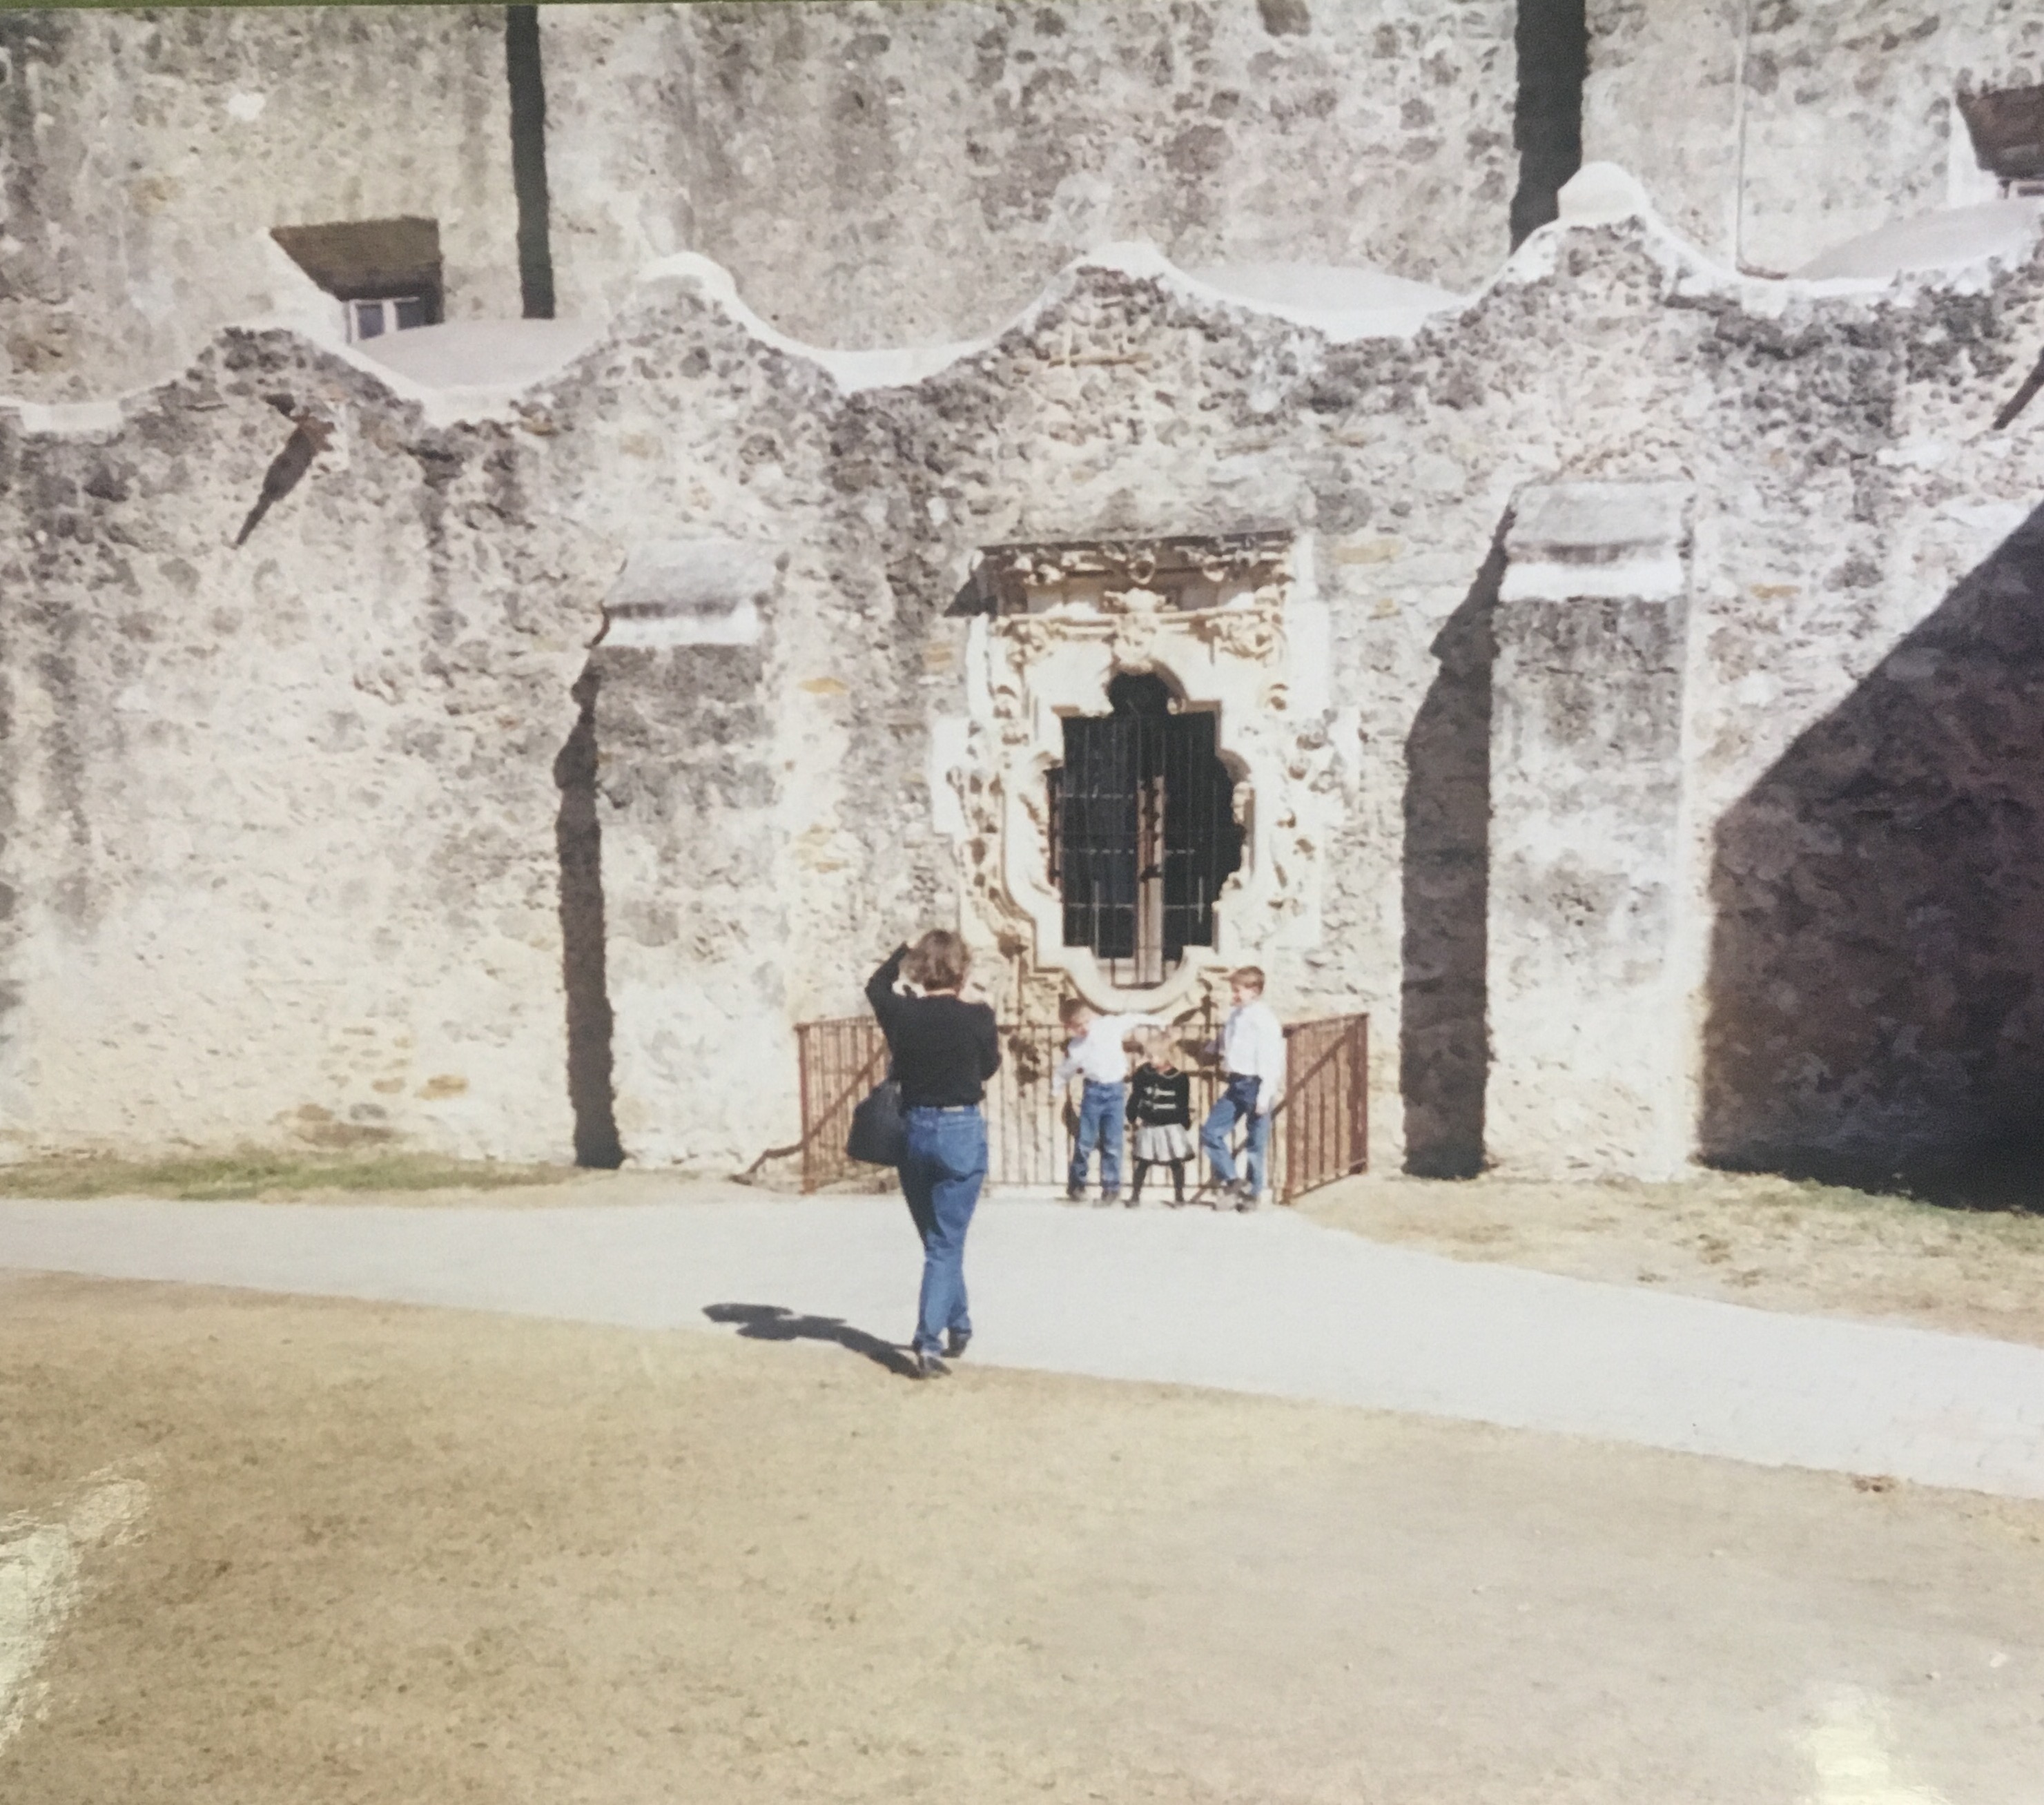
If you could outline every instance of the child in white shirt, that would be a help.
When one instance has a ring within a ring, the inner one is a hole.
[[[1212,1207],[1254,1210],[1264,1185],[1271,1113],[1284,1085],[1285,1063],[1285,1038],[1281,1024],[1262,998],[1265,976],[1258,967],[1245,966],[1229,974],[1232,1006],[1217,1046],[1226,1077],[1226,1088],[1206,1119],[1200,1136],[1212,1177],[1208,1197]],[[1229,1143],[1233,1129],[1245,1116],[1250,1119],[1243,1173],[1239,1177]]]
[[[1103,1015],[1080,998],[1068,998],[1060,1007],[1060,1017],[1070,1035],[1065,1057],[1056,1069],[1055,1081],[1061,1088],[1081,1074],[1085,1079],[1079,1104],[1077,1138],[1068,1172],[1067,1200],[1078,1202],[1085,1195],[1093,1149],[1099,1146],[1102,1205],[1119,1201],[1127,1104],[1128,1066],[1124,1043],[1139,1028],[1162,1029],[1166,1023],[1150,1015]]]

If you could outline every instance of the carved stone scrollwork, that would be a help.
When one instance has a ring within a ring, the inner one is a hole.
[[[1292,672],[1285,624],[1291,570],[1289,540],[1267,534],[1220,539],[999,547],[983,554],[978,575],[992,618],[974,626],[977,726],[968,743],[978,778],[966,786],[970,832],[985,851],[966,851],[962,874],[984,933],[1014,947],[1014,981],[1032,994],[1070,985],[1101,1007],[1171,1010],[1221,979],[1229,966],[1316,942],[1320,879],[1319,797],[1297,775],[1299,732],[1289,705]],[[1115,989],[1086,947],[1064,945],[1062,899],[1051,881],[1048,770],[1063,758],[1063,718],[1108,712],[1108,683],[1118,671],[1155,672],[1166,679],[1182,708],[1216,714],[1219,754],[1237,776],[1233,811],[1245,834],[1243,866],[1222,892],[1212,947],[1193,947],[1164,983],[1141,992]]]
[[[1204,612],[1189,616],[1188,624],[1192,632],[1232,657],[1264,663],[1278,662],[1284,648],[1281,604],[1270,590],[1259,590],[1251,605]]]
[[[985,548],[953,611],[1007,616],[1026,615],[1089,591],[1097,598],[1106,592],[1156,591],[1170,609],[1215,607],[1266,588],[1281,589],[1289,578],[1290,536],[1253,532],[1206,538],[1163,538],[1067,543],[1019,543]]]
[[[1140,588],[1107,593],[1102,598],[1103,607],[1115,617],[1111,642],[1115,663],[1122,670],[1147,672],[1155,667],[1161,622],[1168,599],[1153,590]]]

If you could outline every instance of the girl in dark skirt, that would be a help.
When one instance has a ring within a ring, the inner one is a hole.
[[[1142,1043],[1146,1060],[1132,1077],[1127,1117],[1133,1130],[1133,1178],[1128,1204],[1137,1208],[1144,1177],[1152,1165],[1163,1164],[1171,1169],[1174,1205],[1183,1205],[1185,1165],[1196,1152],[1190,1127],[1189,1077],[1174,1061],[1170,1042],[1162,1035],[1151,1035]]]

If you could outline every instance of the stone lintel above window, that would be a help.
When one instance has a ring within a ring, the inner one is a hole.
[[[1286,578],[1293,536],[1289,532],[1251,531],[1212,536],[1109,537],[1087,540],[1020,542],[984,547],[950,612],[953,616],[1032,614],[1062,606],[1098,607],[1105,597],[1135,590],[1155,592],[1166,608],[1189,612],[1219,608]]]

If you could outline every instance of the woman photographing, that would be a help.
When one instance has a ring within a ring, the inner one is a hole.
[[[982,1108],[985,1082],[1000,1065],[994,1014],[988,1004],[962,997],[970,960],[962,937],[936,928],[924,935],[913,948],[899,947],[868,981],[865,991],[887,1041],[902,1100],[907,1145],[900,1168],[902,1186],[926,1256],[912,1358],[917,1377],[939,1377],[949,1370],[944,1361],[962,1354],[972,1334],[962,1264],[966,1237],[988,1167],[987,1137]],[[905,975],[920,994],[905,994],[896,987]]]

